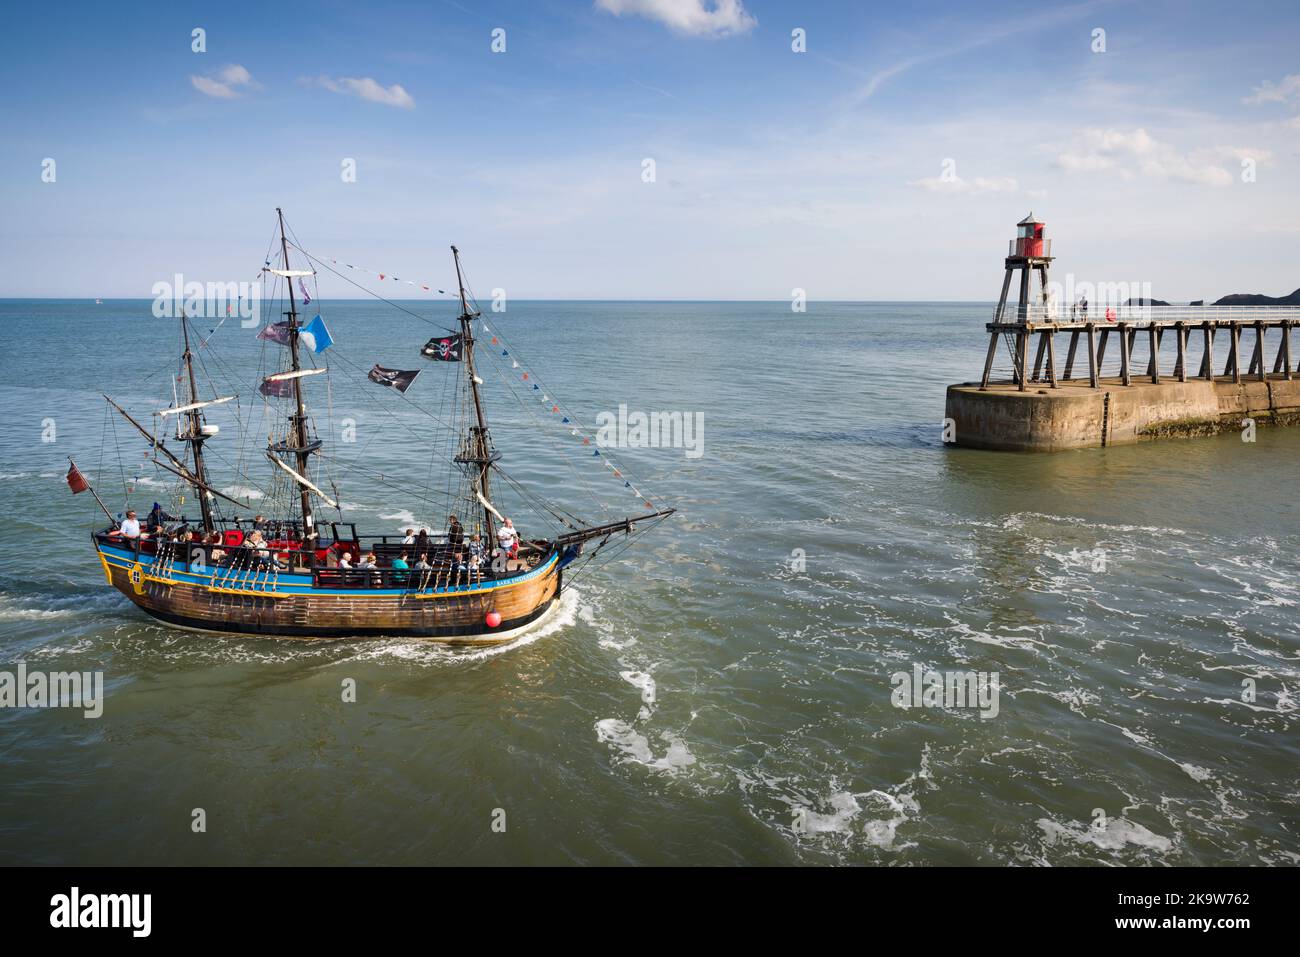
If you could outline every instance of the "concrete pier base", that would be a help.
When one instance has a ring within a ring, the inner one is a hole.
[[[1234,383],[1230,377],[1181,381],[1165,378],[1159,384],[1135,379],[1128,387],[1118,379],[1102,379],[1094,390],[1086,379],[1061,381],[1056,389],[1045,383],[1032,383],[1028,391],[1020,392],[1014,383],[991,383],[985,391],[976,384],[952,385],[947,389],[946,416],[955,421],[955,445],[993,450],[1050,451],[1133,443],[1156,438],[1204,435],[1243,429],[1242,419],[1252,418],[1258,426],[1300,423],[1300,379],[1287,380],[1280,375]]]

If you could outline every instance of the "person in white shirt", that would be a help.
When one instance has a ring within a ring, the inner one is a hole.
[[[338,562],[338,567],[344,569],[351,569],[353,566],[351,560],[351,552],[343,552]]]
[[[142,537],[140,524],[137,518],[137,513],[133,510],[128,510],[120,526],[119,530],[122,536],[126,538],[138,538]]]
[[[517,554],[518,544],[518,532],[514,527],[511,519],[505,518],[503,524],[497,534],[498,542],[501,549],[509,553],[512,558]]]
[[[403,539],[402,544],[407,545],[413,545],[415,542],[415,530],[408,528]]]

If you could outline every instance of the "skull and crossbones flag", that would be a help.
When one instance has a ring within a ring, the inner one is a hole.
[[[462,338],[460,334],[432,338],[422,347],[421,355],[427,359],[438,361],[460,362],[462,358]]]
[[[394,388],[402,394],[407,390],[418,375],[420,370],[405,370],[389,369],[376,364],[368,374],[369,380],[378,384]]]

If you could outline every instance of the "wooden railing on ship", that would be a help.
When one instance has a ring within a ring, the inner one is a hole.
[[[255,593],[275,589],[280,574],[311,574],[313,587],[336,588],[420,590],[467,586],[498,581],[524,573],[549,552],[548,542],[526,542],[519,551],[523,561],[515,560],[513,568],[499,572],[488,563],[475,570],[454,559],[457,553],[468,554],[467,549],[437,542],[428,545],[429,568],[408,567],[344,568],[319,562],[314,550],[240,546],[173,541],[163,538],[122,539],[101,531],[95,537],[102,543],[133,551],[137,561],[150,560],[150,574],[162,581],[160,570],[174,560],[188,564],[193,570],[213,571],[212,587],[220,590]],[[398,536],[370,536],[371,548],[353,541],[322,543],[323,551],[336,544],[346,545],[355,554],[376,551],[377,558],[385,559],[375,548]],[[383,553],[411,555],[412,547],[388,542]],[[252,577],[241,577],[239,572],[253,572]],[[213,559],[213,551],[220,553],[220,558]]]

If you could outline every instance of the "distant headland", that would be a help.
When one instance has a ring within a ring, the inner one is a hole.
[[[1261,294],[1250,294],[1240,293],[1225,296],[1210,304],[1218,306],[1279,305],[1300,305],[1300,288],[1287,295],[1279,297],[1274,297]],[[1132,306],[1136,305],[1169,306],[1169,302],[1156,299],[1140,299],[1134,298],[1127,301],[1126,305]],[[1189,303],[1190,306],[1205,306],[1205,300],[1197,300]]]

